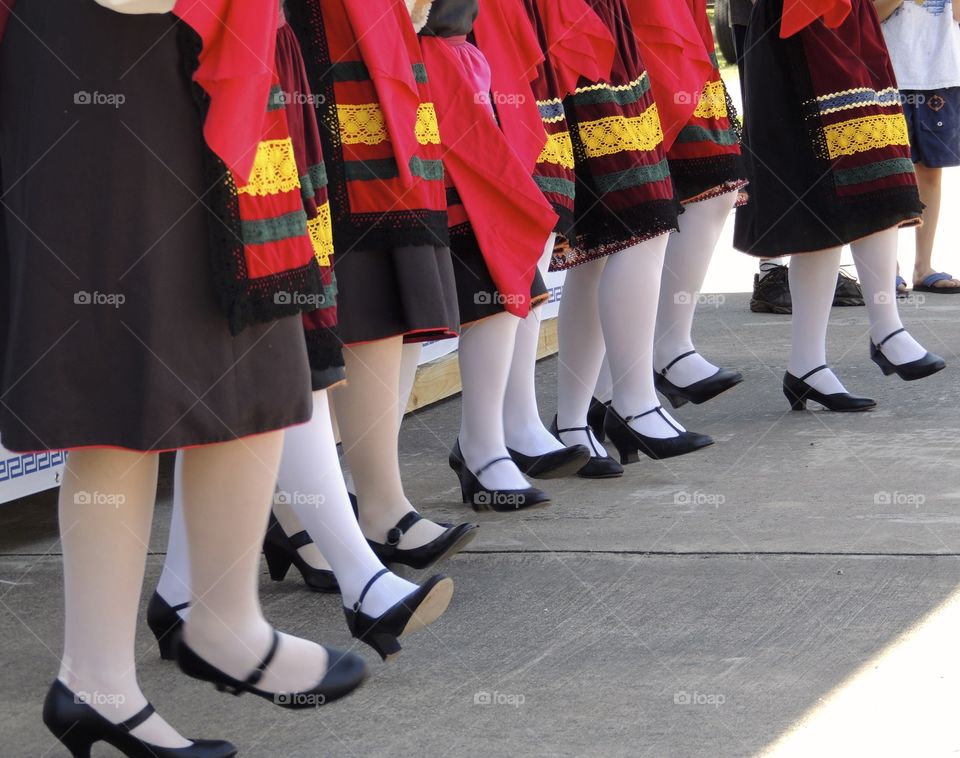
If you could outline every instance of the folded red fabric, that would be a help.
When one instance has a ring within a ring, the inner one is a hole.
[[[781,24],[780,37],[785,39],[797,33],[818,19],[822,19],[823,23],[829,28],[836,28],[840,26],[850,13],[852,9],[851,0],[784,0]]]

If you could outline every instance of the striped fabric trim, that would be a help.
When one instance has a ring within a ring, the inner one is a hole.
[[[877,162],[859,167],[839,170],[834,173],[835,182],[840,186],[847,186],[870,182],[879,179],[900,174],[909,174],[914,172],[914,166],[912,160],[905,158],[897,158]]]
[[[537,101],[537,103],[541,118],[544,123],[557,123],[565,119],[565,113],[562,100],[556,99],[543,101]]]
[[[718,69],[720,68],[717,54],[714,52],[709,52],[709,58],[711,62],[714,69]]]
[[[284,109],[286,99],[285,94],[282,88],[279,84],[272,85],[268,100],[268,112]]]
[[[391,180],[398,178],[399,172],[395,158],[380,159],[363,161],[344,161],[344,168],[347,180],[356,181]],[[443,180],[444,174],[442,160],[429,160],[414,156],[410,162],[410,169],[413,176],[430,181]]]
[[[722,80],[707,82],[701,95],[693,116],[704,119],[724,119],[728,117],[727,98],[725,86]]]
[[[824,127],[823,131],[828,155],[830,159],[893,146],[909,146],[907,123],[901,111],[891,115],[874,115],[853,119]]]
[[[650,151],[662,144],[664,136],[656,104],[652,104],[644,113],[636,117],[629,118],[619,115],[591,121],[581,122],[578,126],[579,132],[587,157],[595,158],[627,151]]]
[[[578,105],[592,105],[613,103],[622,106],[638,102],[650,89],[649,75],[645,71],[640,77],[629,84],[616,86],[603,83],[577,89],[574,94],[574,102]]]
[[[308,173],[300,177],[301,189],[302,196],[306,200],[313,200],[319,191],[327,187],[328,179],[325,164],[319,164],[308,168]]]
[[[306,214],[302,209],[281,216],[259,220],[242,221],[242,237],[245,245],[254,245],[270,243],[307,235],[307,219]]]
[[[710,142],[718,145],[729,146],[737,145],[739,142],[739,138],[736,132],[732,129],[724,130],[716,130],[710,129],[697,125],[687,125],[681,131],[675,142],[685,144],[703,142]]]
[[[426,67],[423,63],[413,63],[412,67],[415,81],[420,84],[427,84],[429,80]]]
[[[575,166],[575,161],[572,143],[569,132],[566,131],[547,135],[547,141],[536,163],[547,163],[559,165],[572,170]]]
[[[636,166],[629,169],[608,174],[596,176],[595,181],[597,189],[602,193],[607,193],[631,188],[646,184],[664,181],[670,177],[669,162],[665,159],[656,164]]]
[[[575,199],[575,184],[573,181],[559,177],[550,177],[536,175],[534,180],[541,192],[561,195],[571,199]]]
[[[300,189],[300,179],[296,164],[293,145],[290,138],[285,139],[262,141],[258,146],[250,181],[245,185],[238,188],[237,193],[254,196],[262,196],[282,193]]]
[[[821,114],[828,114],[850,109],[870,106],[887,107],[899,104],[900,100],[899,91],[895,88],[888,88],[881,91],[876,91],[870,88],[858,88],[837,93],[833,93],[815,98],[815,102]]]

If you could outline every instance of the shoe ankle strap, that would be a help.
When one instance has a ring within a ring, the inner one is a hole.
[[[801,377],[798,377],[799,381],[804,381],[812,375],[828,368],[828,364],[823,364],[809,371]]]
[[[484,472],[490,468],[495,464],[502,461],[508,461],[512,462],[514,460],[509,456],[505,456],[503,457],[499,457],[490,461],[475,472],[474,476],[478,478]]]
[[[403,536],[414,525],[423,518],[419,512],[413,510],[404,515],[393,528],[388,531],[387,536],[386,544],[395,547],[399,544]]]
[[[359,596],[358,600],[354,603],[353,608],[354,612],[359,612],[362,606],[362,603],[369,590],[378,579],[385,574],[389,573],[389,569],[385,568],[382,568],[367,582]]]
[[[906,331],[906,327],[901,327],[888,335],[875,346],[877,350],[880,350],[884,344],[885,344],[893,337],[901,333]]]
[[[244,683],[247,687],[253,687],[261,681],[266,670],[275,657],[280,643],[280,634],[273,628],[271,645],[266,655],[261,661],[254,671],[247,677]]]
[[[625,417],[621,417],[623,421],[627,424],[634,420],[639,419],[654,413],[660,416],[662,420],[676,432],[679,434],[682,433],[682,429],[677,427],[673,421],[665,414],[663,407],[658,405],[650,410],[642,413]]]
[[[661,376],[665,378],[668,371],[677,363],[687,357],[698,354],[696,350],[691,350],[676,357],[671,361],[659,372]]]
[[[287,537],[294,549],[298,550],[314,543],[312,539],[306,530],[303,530]]]
[[[592,450],[593,456],[591,457],[600,457],[600,454],[594,442],[593,430],[588,426],[581,427],[573,427],[561,429],[557,428],[557,435],[567,432],[584,432]],[[561,444],[564,444],[561,439]]]
[[[121,729],[129,733],[147,721],[156,711],[152,704],[148,703],[143,709],[133,716],[116,725]]]

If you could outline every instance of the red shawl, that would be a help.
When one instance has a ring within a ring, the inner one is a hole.
[[[273,75],[273,64],[275,57],[278,16],[278,0],[178,0],[172,12],[195,30],[203,44],[194,78],[210,96],[210,105],[204,128],[205,139],[210,147],[244,184],[251,173],[259,144],[262,138]]]
[[[405,186],[412,186],[413,180],[409,164],[419,148],[416,135],[417,115],[421,100],[411,65],[410,49],[416,49],[417,39],[408,11],[400,0],[389,0],[385,3],[366,0],[342,0],[351,25],[357,34],[357,46],[375,87],[402,181]],[[403,40],[404,45],[396,44],[396,40]]]
[[[823,23],[829,28],[838,28],[852,11],[851,0],[784,0],[781,24],[780,38],[785,39],[797,33],[818,19],[822,19]]]
[[[713,71],[713,65],[697,25],[686,2],[671,0],[628,0],[631,19],[649,77],[663,128],[665,149],[669,149],[696,109],[705,85]]]
[[[525,169],[532,174],[538,158],[546,144],[547,138],[531,85],[538,75],[538,66],[545,59],[536,32],[519,0],[483,0],[473,31],[476,42],[490,66],[492,77],[492,94],[501,129]]]
[[[429,73],[444,152],[444,165],[462,201],[487,266],[509,312],[523,319],[529,313],[531,286],[543,248],[558,219],[532,178],[530,170],[520,163],[490,113],[487,105],[477,102],[471,82],[465,82],[456,55],[445,40],[422,36],[423,59]]]
[[[608,82],[616,51],[616,46],[610,29],[584,0],[536,0],[541,16],[553,66],[557,77],[562,97],[573,93],[581,76],[592,82]]]

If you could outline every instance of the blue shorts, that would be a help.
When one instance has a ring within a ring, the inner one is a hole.
[[[922,163],[931,168],[940,168],[960,166],[960,86],[945,89],[924,91],[906,90],[902,91],[903,110],[907,121],[913,161]]]

